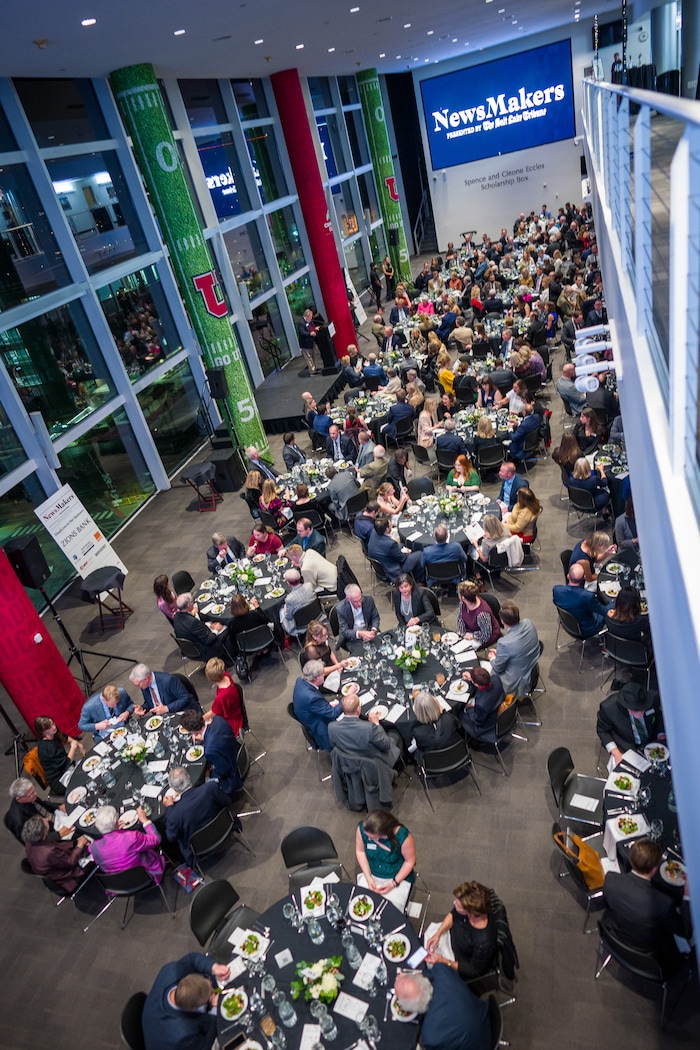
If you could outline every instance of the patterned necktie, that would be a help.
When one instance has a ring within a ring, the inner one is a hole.
[[[636,744],[642,746],[647,744],[649,740],[649,736],[644,718],[639,717],[630,711],[630,717],[634,736]]]

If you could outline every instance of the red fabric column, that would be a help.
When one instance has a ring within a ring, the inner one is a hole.
[[[335,322],[336,334],[334,338],[337,353],[340,358],[345,354],[347,345],[357,342],[348,302],[344,275],[340,265],[334,236],[329,222],[328,210],[307,111],[297,69],[290,69],[271,75],[271,81],[293,172],[302,212],[328,320]]]
[[[72,735],[79,734],[77,723],[85,699],[59,650],[16,576],[4,551],[0,547],[0,592],[3,596],[0,618],[0,681],[32,732],[35,716],[50,715],[61,730]],[[41,641],[36,643],[34,637],[41,635]]]

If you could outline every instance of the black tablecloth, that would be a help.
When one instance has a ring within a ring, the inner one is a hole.
[[[266,971],[275,977],[278,986],[291,1001],[290,982],[296,977],[296,964],[303,961],[310,963],[335,955],[344,955],[340,931],[333,930],[325,918],[320,920],[325,936],[324,943],[313,945],[305,931],[297,934],[281,911],[290,898],[283,898],[264,912],[255,926],[258,931],[268,926],[273,944],[267,954]],[[340,968],[345,978],[340,990],[369,1003],[369,1012],[375,1016],[380,1026],[381,1050],[405,1050],[416,1046],[419,1025],[415,1022],[402,1023],[389,1020],[383,1022],[385,1003],[385,988],[378,986],[376,998],[370,999],[367,993],[352,983],[354,972],[345,960]],[[421,945],[409,922],[391,903],[387,903],[382,918],[382,927],[386,934],[405,924],[401,932],[409,938],[412,952]],[[284,1029],[290,1050],[298,1046],[304,1024],[316,1024],[308,1009],[310,1005],[301,997],[293,1002],[298,1018],[297,1024],[291,1029]],[[355,1022],[333,1013],[339,1034],[332,1045],[340,1050],[353,1044],[361,1036]],[[254,987],[260,988],[260,978],[245,973],[230,982],[230,988],[244,988],[248,996]],[[227,1022],[219,1012],[218,1033],[221,1044],[231,1039],[240,1027],[237,1022]],[[280,970],[273,957],[286,948],[292,952],[295,960]],[[333,886],[345,908],[354,888],[346,884]],[[353,936],[360,954],[375,953],[358,933]],[[392,988],[397,971],[397,965],[386,960],[388,975],[387,989]],[[378,906],[383,897],[363,888],[354,891],[369,895]],[[276,1010],[267,997],[266,1004],[274,1021],[278,1021]],[[266,1045],[259,1028],[250,1037]]]
[[[189,465],[183,469],[180,476],[182,483],[191,482],[197,486],[209,483],[215,479],[216,469],[214,462],[207,461]]]
[[[81,600],[94,604],[98,595],[104,591],[123,588],[126,575],[117,566],[104,566],[91,572],[81,583]]]
[[[239,585],[225,573],[213,574],[207,578],[214,581],[214,586],[204,587],[203,583],[195,594],[195,599],[200,605],[199,618],[204,622],[217,622],[226,623],[232,620],[229,609],[232,596],[239,590]],[[279,612],[291,588],[281,578],[279,583],[273,588],[271,584],[263,585],[243,586],[243,592],[247,598],[256,597],[259,602],[259,606],[273,624],[279,624]],[[266,556],[263,561],[250,563],[253,567],[262,571],[262,578],[269,578],[275,567],[282,574],[293,566],[287,558],[283,566],[273,566],[276,558]],[[224,606],[223,612],[217,613],[204,611],[211,601]],[[275,598],[266,597],[266,592],[270,589],[283,588],[284,594]],[[199,596],[202,592],[212,594],[212,599],[199,603]],[[232,588],[224,595],[220,594],[223,588]]]
[[[468,504],[462,514],[447,516],[436,507],[435,513],[431,516],[430,523],[425,525],[416,523],[415,516],[403,512],[399,519],[399,533],[403,545],[417,551],[421,550],[435,542],[433,532],[438,523],[446,524],[450,532],[450,540],[461,544],[466,551],[471,547],[464,528],[465,521],[468,525],[473,517],[480,525],[485,515],[490,514],[496,516],[500,521],[501,515],[501,509],[496,499],[490,499],[488,504],[482,505]],[[416,532],[420,532],[420,536],[414,540],[408,538]],[[404,528],[404,523],[408,523]]]

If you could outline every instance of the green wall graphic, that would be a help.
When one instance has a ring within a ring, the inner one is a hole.
[[[384,114],[384,106],[377,71],[373,69],[356,74],[374,172],[379,194],[380,207],[387,235],[387,241],[391,241],[392,231],[396,231],[397,245],[389,245],[389,253],[398,283],[399,278],[410,281],[409,255],[403,222],[399,195]]]
[[[263,455],[269,452],[267,439],[232,325],[231,316],[220,285],[209,249],[202,232],[153,68],[150,64],[141,64],[114,71],[110,78],[118,105],[128,132],[169,252],[172,265],[207,367],[224,369],[228,392],[226,402],[236,437],[242,446],[255,445]]]

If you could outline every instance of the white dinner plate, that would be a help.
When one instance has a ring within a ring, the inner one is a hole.
[[[128,829],[134,826],[138,821],[138,815],[136,809],[128,809],[119,818],[121,828]]]
[[[156,715],[149,718],[145,724],[146,730],[150,731],[154,731],[160,728],[163,723],[163,719],[161,715]]]
[[[85,828],[89,828],[94,825],[96,816],[96,809],[90,808],[83,813],[79,819],[78,823]]]
[[[84,800],[87,793],[87,788],[82,785],[77,787],[76,787],[69,792],[67,796],[67,802],[71,805],[76,805]]]
[[[442,642],[450,646],[456,644],[459,640],[459,635],[455,632],[445,632],[442,636]]]
[[[658,742],[654,742],[646,745],[644,748],[644,756],[650,761],[655,761],[664,762],[668,760],[670,755],[669,749],[663,744]]]
[[[99,756],[93,755],[84,760],[82,765],[83,771],[90,772],[96,768],[99,764],[101,760]]]
[[[416,1019],[417,1015],[415,1012],[407,1012],[403,1010],[398,1003],[394,994],[391,1001],[391,1015],[394,1020],[404,1023],[410,1022]]]
[[[366,922],[374,912],[374,902],[370,897],[364,894],[358,894],[353,900],[350,906],[349,913],[351,918],[359,922]],[[355,909],[360,907],[362,903],[370,906],[364,913],[360,913]]]
[[[674,859],[670,859],[663,862],[660,868],[660,874],[663,880],[668,884],[674,886],[683,886],[685,881],[684,879],[685,867],[681,862]]]
[[[219,1003],[219,1008],[224,1018],[228,1021],[235,1021],[244,1014],[248,1004],[248,998],[247,994],[243,988],[236,988],[228,990],[222,994]],[[231,1011],[227,1011],[227,1004],[235,1004],[236,1009]]]
[[[200,745],[195,745],[189,749],[186,753],[185,757],[188,762],[193,762],[201,760],[204,755],[204,748]]]
[[[387,705],[382,704],[378,704],[373,706],[368,713],[368,715],[377,714],[380,720],[386,718],[389,709]]]
[[[352,656],[346,659],[346,663],[345,670],[352,671],[358,668],[361,664],[361,658],[356,656]]]
[[[386,959],[392,963],[399,964],[409,957],[411,953],[411,946],[409,938],[400,932],[386,937],[383,943],[383,953]]]

